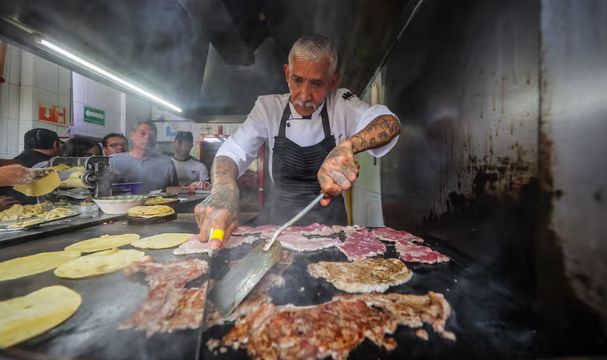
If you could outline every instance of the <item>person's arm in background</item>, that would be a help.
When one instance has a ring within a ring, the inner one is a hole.
[[[317,175],[322,191],[332,196],[338,196],[343,191],[350,189],[357,178],[359,169],[353,155],[366,150],[376,149],[390,143],[392,139],[399,135],[401,130],[401,126],[399,121],[395,116],[388,114],[383,114],[376,117],[362,129],[336,146],[327,156],[320,169]],[[328,197],[321,200],[321,205],[326,207],[330,202],[332,198]]]
[[[7,165],[0,167],[0,186],[11,186],[31,182],[34,178],[34,174],[30,169],[25,167],[21,165],[14,164],[12,165]]]
[[[228,240],[233,230],[238,226],[239,208],[239,189],[236,181],[238,173],[238,166],[229,156],[217,156],[214,161],[211,172],[213,186],[211,193],[205,200],[196,206],[195,211],[196,220],[199,227],[199,240],[203,242],[210,241],[210,246],[213,250],[221,247],[223,240]],[[225,233],[220,239],[213,236],[213,230],[224,231]]]
[[[199,164],[199,180],[192,183],[184,187],[188,192],[193,192],[196,190],[207,190],[211,189],[211,184],[209,181],[209,176],[208,171],[205,165],[201,161]]]

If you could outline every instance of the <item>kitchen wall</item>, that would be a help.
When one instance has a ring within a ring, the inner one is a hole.
[[[35,127],[47,128],[55,131],[61,136],[67,136],[68,127],[48,122],[39,121],[39,107],[45,107],[50,115],[50,108],[54,106],[60,115],[58,121],[69,121],[71,117],[70,110],[71,72],[68,70],[25,51],[8,44],[7,53],[3,77],[8,81],[0,85],[0,158],[11,158],[18,154],[23,148],[23,136],[25,132]]]

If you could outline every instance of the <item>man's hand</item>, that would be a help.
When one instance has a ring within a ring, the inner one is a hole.
[[[210,182],[208,181],[198,181],[193,183],[183,188],[189,192],[193,192],[197,190],[210,190],[212,186]]]
[[[206,199],[196,206],[194,211],[199,230],[198,241],[205,242],[210,241],[210,245],[211,249],[218,249],[228,240],[232,232],[238,225],[238,215],[239,189],[235,182],[231,184],[215,184],[211,193]]]
[[[7,209],[13,205],[18,203],[18,200],[8,196],[0,196],[0,211]]]
[[[347,140],[332,149],[325,159],[319,170],[317,175],[322,191],[331,196],[338,196],[343,191],[350,189],[358,176],[359,166],[355,160],[351,142]],[[329,196],[321,200],[320,205],[327,206],[331,200]]]
[[[11,186],[15,185],[28,183],[34,180],[34,172],[29,168],[17,164],[13,164],[0,167],[0,186]]]
[[[223,246],[229,238],[231,234],[238,225],[239,213],[239,189],[236,182],[237,172],[237,167],[233,160],[225,156],[220,156],[215,158],[211,172],[212,174],[213,185],[211,193],[206,199],[196,206],[194,211],[199,230],[198,240],[202,242],[210,241],[210,245],[211,249],[217,249]]]

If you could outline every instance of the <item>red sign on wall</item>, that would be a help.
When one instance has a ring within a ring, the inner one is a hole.
[[[52,123],[65,126],[69,125],[69,120],[67,115],[67,111],[65,107],[57,105],[52,105],[40,104],[38,107],[38,120]]]

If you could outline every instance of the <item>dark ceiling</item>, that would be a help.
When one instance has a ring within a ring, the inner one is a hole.
[[[115,87],[117,85],[43,49],[36,41],[40,36],[61,46],[134,82],[183,108],[184,115],[196,119],[206,115],[248,113],[258,95],[271,93],[287,92],[282,69],[292,42],[303,33],[325,33],[338,45],[343,86],[355,92],[363,91],[385,59],[420,0],[330,0],[293,1],[289,0],[75,0],[1,0],[0,5],[0,34],[5,39],[28,49],[43,57]]]

